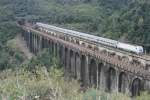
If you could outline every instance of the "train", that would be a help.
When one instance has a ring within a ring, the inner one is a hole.
[[[118,49],[124,50],[125,51],[134,53],[140,55],[144,53],[144,48],[142,46],[134,45],[126,43],[121,42],[114,40],[110,39],[97,36],[88,34],[87,33],[79,32],[71,30],[58,27],[51,25],[46,24],[39,22],[37,22],[36,25],[37,28],[41,30],[43,30],[47,32],[59,32],[64,34],[67,35],[75,37],[82,38],[82,39],[91,41],[95,43],[111,47]]]

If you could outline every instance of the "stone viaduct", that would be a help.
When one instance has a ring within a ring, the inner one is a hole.
[[[80,81],[85,86],[91,87],[92,86],[96,88],[101,89],[108,92],[120,92],[125,93],[131,96],[139,95],[141,91],[145,90],[150,91],[150,66],[149,61],[145,61],[144,64],[137,58],[129,58],[128,56],[115,53],[116,52],[110,52],[106,49],[101,49],[101,50],[94,45],[89,42],[80,40],[79,38],[72,37],[56,34],[59,32],[53,31],[52,31],[48,34],[47,31],[41,31],[30,26],[20,26],[22,27],[24,31],[22,35],[27,44],[27,46],[35,55],[44,48],[49,48],[50,52],[54,55],[59,59],[61,64],[65,71],[69,75],[75,78]]]

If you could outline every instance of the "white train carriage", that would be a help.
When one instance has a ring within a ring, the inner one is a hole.
[[[117,48],[127,51],[133,52],[137,54],[142,54],[143,52],[143,47],[141,46],[137,46],[129,44],[118,42],[117,47]]]
[[[96,36],[84,33],[80,32],[72,31],[73,30],[68,30],[67,34],[68,32],[70,35],[77,36],[77,37],[85,39],[93,42],[105,45],[113,47],[115,47],[116,49],[118,41],[113,40],[109,39]]]
[[[41,30],[48,30],[48,32],[57,31],[55,32],[63,33],[63,34],[71,36],[80,38],[86,40],[96,43],[101,44],[103,45],[112,47],[124,50],[130,52],[132,52],[138,54],[142,54],[143,52],[143,47],[141,46],[137,46],[129,44],[123,43],[110,39],[105,38],[92,35],[84,33],[71,30],[65,29],[50,25],[41,23],[36,23],[36,24]],[[41,28],[42,26],[42,29]]]
[[[113,47],[116,48],[117,46],[118,41],[113,40],[104,38],[100,38],[96,41],[98,41],[98,43],[103,44],[107,46]]]

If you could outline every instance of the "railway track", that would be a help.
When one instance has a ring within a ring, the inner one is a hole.
[[[137,58],[145,61],[149,61],[150,63],[150,56],[144,55],[146,54],[142,55],[139,55],[129,52],[121,50],[120,49],[107,46],[100,44],[87,40],[81,39],[83,38],[75,37],[78,38],[80,40],[85,42],[96,46],[100,46],[109,50],[112,50],[113,52],[117,52],[121,53],[125,55],[127,55],[133,58]],[[145,56],[147,57],[144,57]]]
[[[125,51],[114,48],[101,45],[102,46],[105,48],[109,49],[110,50],[124,54],[129,56],[133,58],[136,58],[147,61],[150,61],[150,56],[144,55],[139,55],[135,54]],[[144,57],[145,56],[147,57]],[[148,59],[148,57],[149,57],[149,58]]]

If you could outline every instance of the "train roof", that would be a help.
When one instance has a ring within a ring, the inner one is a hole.
[[[38,22],[37,21],[37,25],[39,25],[39,26],[47,28],[52,30],[59,31],[66,34],[77,36],[82,38],[82,37],[86,38],[85,37],[90,40],[98,42],[99,41],[105,41],[113,43],[115,43],[119,42],[111,39],[101,37],[88,34],[87,33],[79,32],[71,30],[58,27],[46,24],[45,24]]]

